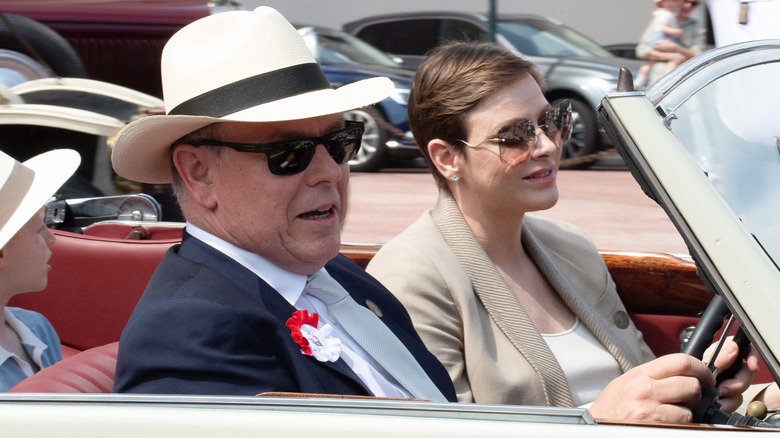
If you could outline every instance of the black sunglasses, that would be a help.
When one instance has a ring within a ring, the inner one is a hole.
[[[694,0],[686,0],[684,3],[688,4],[694,7],[696,7],[699,3],[698,1]]]
[[[275,175],[291,175],[304,171],[310,163],[314,155],[317,145],[322,144],[336,163],[341,164],[353,159],[357,154],[360,147],[364,126],[362,122],[352,121],[346,121],[345,128],[317,137],[286,140],[261,144],[228,142],[208,139],[198,140],[188,143],[194,146],[212,146],[227,147],[240,152],[261,153],[266,155],[270,172]]]

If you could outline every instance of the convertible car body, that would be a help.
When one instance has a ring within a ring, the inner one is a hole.
[[[44,312],[60,334],[66,359],[18,384],[10,393],[0,394],[0,418],[5,435],[97,437],[240,436],[299,436],[307,434],[325,437],[375,436],[524,437],[589,436],[728,436],[780,431],[768,425],[626,423],[593,418],[585,409],[437,403],[369,398],[344,398],[311,394],[265,394],[249,397],[109,395],[119,334],[163,252],[181,238],[181,223],[100,222],[74,233],[57,230],[49,287],[41,293],[17,296],[11,304]],[[779,148],[765,139],[778,124],[747,125],[774,117],[772,93],[758,86],[756,98],[740,92],[752,111],[732,111],[732,116],[745,116],[736,123],[725,123],[717,107],[705,100],[693,111],[696,98],[726,80],[728,89],[741,78],[752,84],[773,84],[780,55],[780,43],[764,42],[717,50],[687,63],[646,93],[632,92],[628,79],[602,102],[602,121],[633,167],[637,179],[663,205],[689,245],[693,261],[664,254],[602,252],[630,314],[657,355],[680,350],[680,333],[694,324],[715,294],[723,298],[766,361],[757,381],[772,381],[778,374],[778,311],[775,296],[780,288],[780,274],[771,256],[774,252],[772,208],[780,204],[770,196],[777,191],[780,172],[768,170],[767,181],[759,174],[765,160],[777,167]],[[343,252],[364,267],[377,247],[344,245]],[[696,152],[681,146],[700,137],[687,133],[684,128],[710,130],[714,137],[698,143]],[[742,165],[750,167],[750,179],[742,172],[736,187],[726,183]],[[756,180],[770,193],[759,199],[754,189]],[[755,136],[755,142],[742,145],[739,133]],[[738,147],[739,152],[715,152],[722,149]],[[733,200],[744,201],[744,206],[731,205]],[[726,127],[736,129],[728,137]],[[765,106],[758,97],[769,98]],[[722,153],[727,162],[716,160]]]

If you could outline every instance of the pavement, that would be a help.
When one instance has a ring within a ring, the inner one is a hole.
[[[561,170],[558,175],[559,201],[552,209],[533,213],[535,215],[563,220],[584,228],[599,249],[657,252],[679,255],[688,255],[687,247],[674,226],[660,206],[646,196],[622,163],[619,156],[615,155],[603,159],[589,170]],[[377,173],[353,173],[351,177],[349,212],[341,240],[346,243],[384,243],[402,231],[435,203],[437,196],[437,189],[427,168],[411,167],[386,169]]]

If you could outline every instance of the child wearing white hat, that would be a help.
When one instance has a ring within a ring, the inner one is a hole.
[[[54,241],[54,236],[44,223],[45,203],[76,170],[80,162],[80,155],[73,150],[63,149],[47,152],[21,163],[4,153],[0,152],[0,310],[0,392],[5,392],[23,379],[61,359],[60,342],[55,330],[44,316],[39,313],[5,305],[13,296],[21,293],[39,291],[47,287],[48,261],[51,254],[49,248]]]

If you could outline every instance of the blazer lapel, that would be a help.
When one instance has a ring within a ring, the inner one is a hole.
[[[555,406],[573,406],[573,401],[567,380],[558,362],[519,302],[514,296],[464,220],[455,201],[448,193],[440,192],[439,201],[432,211],[432,217],[438,228],[471,279],[475,293],[481,301],[490,316],[506,336],[531,365],[541,380],[548,405]]]
[[[193,261],[207,266],[214,270],[251,295],[257,297],[266,309],[278,320],[281,325],[286,327],[286,322],[297,309],[282,297],[277,291],[248,269],[219,251],[190,235],[185,230],[182,243],[179,251],[179,255]],[[312,375],[322,384],[323,392],[327,392],[328,385],[320,378],[322,373],[319,367],[325,367],[335,371],[345,376],[364,389],[365,393],[371,395],[370,391],[341,357],[335,362],[321,362],[313,357],[301,354],[301,358],[306,364]],[[294,342],[290,336],[290,342]]]
[[[297,309],[287,301],[265,282],[259,278],[261,297],[269,311],[278,319],[280,323],[286,326],[287,321]],[[325,367],[335,371],[349,378],[362,387],[369,396],[371,394],[370,390],[345,362],[341,357],[336,362],[322,362],[316,359],[312,356],[308,356],[301,353],[302,359],[306,362],[307,366],[315,377],[322,382],[324,387],[328,387],[319,379],[321,372],[318,367]]]
[[[569,307],[588,328],[591,332],[616,359],[623,372],[625,372],[641,363],[639,358],[635,356],[624,342],[622,338],[615,333],[612,325],[606,324],[593,305],[589,304],[577,290],[572,280],[576,281],[577,274],[565,272],[561,268],[565,265],[543,246],[532,230],[524,222],[524,227],[522,237],[524,245],[529,254],[554,288]]]

